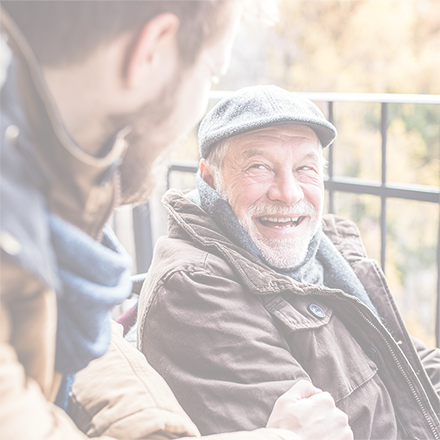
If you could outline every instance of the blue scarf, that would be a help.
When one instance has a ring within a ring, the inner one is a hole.
[[[59,287],[57,289],[58,322],[56,340],[55,370],[66,375],[73,374],[84,368],[94,359],[101,357],[109,349],[111,332],[111,312],[114,307],[122,302],[131,292],[131,258],[119,243],[110,227],[105,228],[102,243],[96,241],[82,231],[58,217],[49,214],[49,224],[52,242],[58,264]]]
[[[290,277],[301,283],[320,285],[341,290],[358,298],[378,317],[377,312],[362,284],[347,261],[342,256],[331,241],[322,231],[319,229],[309,244],[307,255],[299,265],[289,269],[271,268],[277,272]],[[219,194],[203,180],[199,172],[196,177],[196,183],[197,189],[185,195],[188,199],[202,208],[219,226],[233,243],[241,247],[263,263],[269,266],[261,252],[240,224],[227,201],[221,198]]]

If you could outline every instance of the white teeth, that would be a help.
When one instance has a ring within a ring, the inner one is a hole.
[[[294,222],[294,223],[298,221],[299,217],[291,218],[287,218],[269,217],[260,217],[260,220],[264,221],[268,221],[276,223],[281,223]]]

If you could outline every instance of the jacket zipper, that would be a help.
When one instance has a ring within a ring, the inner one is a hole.
[[[413,384],[409,378],[403,367],[397,357],[391,346],[381,331],[376,327],[372,321],[368,319],[360,309],[353,303],[353,306],[364,320],[375,329],[385,343],[391,353],[393,359],[395,363],[405,379],[418,405],[422,412],[424,417],[430,428],[435,437],[435,440],[440,440],[440,438],[437,430],[428,414],[428,412],[423,405],[419,396],[415,389]]]
[[[401,372],[407,383],[410,389],[412,394],[421,410],[423,415],[431,430],[435,437],[435,440],[440,440],[439,434],[437,429],[434,425],[426,409],[423,405],[411,381],[407,375],[403,367],[399,361],[396,355],[391,346],[381,331],[376,327],[372,321],[367,318],[361,310],[354,303],[353,306],[363,319],[365,321],[373,327],[380,336],[385,343],[391,353],[393,359],[398,368]],[[169,207],[169,210],[173,212],[175,218],[181,216],[176,216],[176,211],[169,205],[165,204],[166,207]],[[323,296],[336,296],[332,293],[321,292],[320,294]],[[181,226],[186,225],[186,222],[177,220]],[[231,263],[230,258],[222,252],[225,256],[227,261]],[[254,291],[253,290],[252,286],[248,286],[246,282],[245,283],[250,291]],[[195,235],[191,229],[190,235],[195,236]],[[220,246],[219,248],[220,252],[222,250]],[[232,265],[234,268],[235,266],[233,263]]]

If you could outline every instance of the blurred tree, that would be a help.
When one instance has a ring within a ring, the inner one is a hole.
[[[278,20],[270,27],[261,25],[261,21],[247,22],[239,35],[229,74],[220,85],[224,89],[235,89],[246,85],[273,83],[290,90],[306,92],[348,92],[440,94],[440,2],[429,0],[358,0],[354,1],[328,0],[278,0]],[[433,345],[436,287],[436,248],[438,229],[439,206],[409,202],[390,200],[388,206],[387,276],[411,331]],[[439,130],[440,110],[438,105],[405,105],[389,105],[388,158],[388,181],[440,186]],[[380,180],[380,104],[344,104],[335,104],[335,115],[339,136],[335,146],[335,174]],[[379,259],[379,201],[376,197],[339,194],[335,201],[338,213],[350,217],[358,223],[363,234],[369,255]],[[264,16],[264,6],[258,9]]]
[[[217,87],[226,91],[256,84],[275,84],[292,91],[309,92],[350,92],[440,94],[440,0],[250,0],[246,10],[244,23],[239,32],[228,74]],[[433,345],[436,286],[436,248],[440,205],[390,200],[388,206],[387,277],[408,325],[413,333]],[[440,186],[440,105],[394,105],[389,105],[388,155],[388,180],[396,182]],[[334,107],[336,124],[339,134],[335,147],[335,174],[340,175],[380,180],[381,168],[380,104],[336,103]],[[379,259],[379,225],[380,201],[377,197],[338,194],[335,200],[337,213],[350,217],[359,225],[370,256]],[[197,146],[193,135],[176,157],[197,159]],[[273,6],[279,6],[276,15]]]
[[[267,42],[271,80],[288,89],[300,91],[313,91],[389,93],[440,93],[438,77],[440,67],[440,2],[427,0],[410,1],[400,0],[360,0],[354,1],[332,0],[321,1],[311,0],[303,1],[279,0],[279,21],[274,28],[274,41]]]

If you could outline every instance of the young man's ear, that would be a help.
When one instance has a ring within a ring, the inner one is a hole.
[[[148,77],[152,69],[154,69],[159,61],[166,58],[162,57],[163,53],[170,50],[170,45],[174,45],[176,40],[175,37],[179,27],[180,22],[177,16],[171,13],[164,13],[155,17],[147,23],[137,36],[133,44],[133,48],[127,61],[125,75],[127,87],[136,88],[143,85]]]
[[[211,167],[206,163],[206,159],[202,158],[200,164],[200,172],[203,179],[206,183],[214,189],[216,189],[215,186],[215,174]]]

